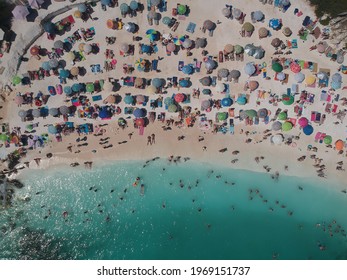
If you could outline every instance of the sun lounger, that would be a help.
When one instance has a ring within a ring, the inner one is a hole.
[[[102,96],[100,95],[95,95],[97,96],[92,96],[92,100],[95,102],[96,101],[102,100]]]
[[[152,64],[151,64],[153,72],[154,71],[158,70],[157,69],[158,64],[158,60],[154,59],[156,60],[152,60]]]
[[[184,66],[184,61],[179,61],[178,66],[178,71],[181,71]]]
[[[335,113],[337,112],[338,105],[334,104],[333,107],[332,112]]]
[[[187,27],[186,30],[186,31],[190,33],[194,33],[195,32],[196,24],[192,22],[190,22]]]
[[[139,129],[139,135],[142,135],[140,136],[144,135],[144,126],[140,126]]]

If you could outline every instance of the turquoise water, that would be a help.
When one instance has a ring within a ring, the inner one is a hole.
[[[152,161],[143,169],[144,162],[114,162],[101,165],[94,164],[93,169],[58,167],[43,171],[25,171],[23,176],[26,187],[17,191],[15,206],[0,214],[0,258],[23,259],[272,259],[274,253],[280,259],[347,259],[347,245],[344,231],[347,227],[347,195],[333,190],[333,186],[323,187],[328,182],[281,176],[277,182],[269,175],[240,170],[225,169],[211,165],[188,161],[176,164],[163,160]],[[145,187],[145,194],[141,195],[139,186],[131,186],[138,175]],[[27,195],[32,199],[27,203],[20,200]],[[318,243],[326,246],[326,250],[320,251]]]

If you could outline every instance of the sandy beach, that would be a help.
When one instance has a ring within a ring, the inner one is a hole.
[[[277,7],[257,1],[233,1],[232,5],[233,9],[238,8],[245,14],[245,22],[251,22],[251,13],[260,10],[265,14],[264,22],[253,22],[254,31],[251,37],[242,37],[241,33],[242,25],[235,19],[228,19],[222,15],[222,9],[226,7],[224,1],[179,1],[189,7],[189,15],[178,18],[179,26],[175,32],[160,21],[159,25],[148,26],[146,2],[144,11],[131,18],[123,18],[123,22],[133,22],[139,26],[139,32],[132,34],[125,30],[113,30],[106,27],[107,19],[121,17],[119,6],[102,11],[100,3],[93,7],[93,20],[89,19],[85,22],[77,18],[70,30],[52,40],[47,40],[46,32],[33,43],[50,50],[56,40],[62,40],[81,27],[87,28],[94,27],[95,35],[90,42],[98,45],[99,50],[98,54],[85,54],[85,60],[76,62],[74,66],[86,68],[86,74],[74,80],[68,79],[67,84],[92,82],[103,79],[109,85],[108,78],[119,79],[128,76],[150,79],[176,76],[180,79],[188,76],[176,69],[180,60],[186,64],[194,63],[194,58],[203,61],[202,49],[191,48],[191,56],[186,55],[187,51],[182,49],[175,55],[167,56],[166,48],[159,41],[155,42],[159,51],[151,55],[139,54],[138,42],[133,42],[133,36],[143,37],[142,43],[147,43],[146,30],[152,28],[163,34],[180,35],[188,35],[190,39],[207,38],[206,50],[213,60],[218,61],[219,52],[228,44],[245,46],[252,43],[256,46],[261,46],[265,51],[265,56],[259,60],[244,53],[244,61],[227,61],[219,62],[217,67],[209,76],[216,76],[219,69],[239,70],[241,75],[237,83],[220,80],[215,87],[210,87],[213,96],[200,94],[199,98],[193,98],[193,89],[203,90],[200,79],[208,75],[202,61],[201,71],[190,74],[191,88],[168,87],[165,94],[150,95],[146,89],[123,86],[113,93],[109,88],[93,94],[102,96],[101,100],[90,103],[104,106],[103,102],[111,93],[120,95],[123,99],[127,93],[134,95],[145,95],[150,99],[170,97],[175,93],[191,94],[191,102],[180,107],[189,106],[196,119],[195,125],[189,128],[184,122],[168,126],[166,121],[170,119],[178,120],[178,113],[169,113],[164,107],[151,109],[148,101],[146,105],[134,105],[159,114],[165,111],[166,119],[163,123],[158,120],[145,126],[143,135],[139,135],[139,128],[134,128],[132,115],[124,115],[125,103],[114,104],[121,109],[122,113],[107,120],[92,119],[69,115],[69,121],[76,124],[91,123],[96,127],[102,124],[103,135],[94,136],[95,132],[86,135],[73,132],[69,135],[62,135],[62,142],[57,142],[55,135],[50,135],[44,146],[28,151],[17,167],[24,166],[24,162],[30,162],[29,168],[47,168],[52,165],[78,163],[82,165],[87,161],[92,161],[96,165],[98,161],[139,159],[145,160],[157,157],[167,158],[174,156],[188,157],[194,160],[212,163],[236,169],[245,169],[268,173],[273,176],[277,173],[295,176],[308,177],[322,175],[322,180],[336,180],[342,183],[341,190],[345,189],[346,174],[343,167],[346,160],[346,149],[339,153],[335,148],[335,140],[346,141],[346,126],[343,121],[339,121],[335,113],[327,113],[324,123],[310,122],[314,130],[314,134],[306,136],[297,123],[290,132],[273,131],[271,126],[277,109],[288,110],[288,118],[298,120],[302,116],[310,120],[312,111],[324,113],[327,102],[319,101],[322,90],[328,91],[334,100],[337,94],[341,95],[340,100],[330,102],[338,107],[336,113],[346,110],[344,99],[345,90],[341,89],[346,82],[346,75],[342,74],[342,87],[331,92],[330,80],[328,87],[318,88],[318,78],[314,87],[305,86],[305,82],[297,83],[290,68],[282,70],[289,77],[284,83],[274,80],[275,72],[271,68],[272,60],[276,58],[303,60],[317,63],[316,70],[304,69],[300,71],[307,76],[316,75],[323,69],[329,69],[330,77],[341,69],[341,65],[315,50],[309,50],[323,40],[309,35],[306,41],[301,40],[297,34],[302,27],[303,19],[308,16],[315,20],[313,9],[304,1],[291,5],[285,13]],[[59,85],[59,78],[53,75],[26,85],[11,86],[9,77],[0,76],[2,86],[9,84],[13,92],[6,94],[6,102],[2,104],[2,123],[9,123],[10,131],[19,126],[23,134],[28,124],[38,124],[33,135],[47,133],[47,126],[64,122],[62,116],[56,117],[36,118],[31,121],[23,122],[18,115],[19,110],[29,110],[37,107],[24,104],[19,107],[15,102],[16,95],[28,92],[42,92],[47,94],[47,87]],[[224,123],[216,121],[216,112],[228,112],[229,106],[219,109],[213,108],[208,112],[201,110],[202,100],[222,100],[227,94],[235,103],[230,108],[235,108],[234,125],[234,134],[218,132],[214,133],[212,129],[203,130],[199,128],[199,120],[202,114],[215,125]],[[303,104],[301,116],[294,112],[295,103],[289,107],[280,102],[270,103],[271,94],[284,95],[293,84],[298,84],[298,89],[294,99],[298,101],[303,90],[315,95],[314,102]],[[270,120],[267,124],[262,120],[256,125],[249,125],[237,118],[240,110],[258,110],[264,107],[270,112],[268,116]],[[122,64],[133,64],[140,58],[151,60],[160,58],[157,65],[160,71],[141,72],[136,69],[132,74],[123,74]],[[103,68],[106,48],[114,51],[117,62],[115,70],[92,73],[90,65],[100,64]],[[19,76],[39,68],[48,58],[42,55],[39,60],[28,52],[25,56],[29,61],[22,62],[18,72]],[[284,41],[297,39],[298,48],[285,49],[284,52],[290,50],[291,54],[274,55],[276,49],[270,44],[275,37]],[[266,66],[268,79],[263,78],[262,73],[250,77],[243,69],[248,62]],[[58,108],[66,104],[71,105],[71,98],[64,94],[51,96],[45,106]],[[212,37],[202,31],[201,28],[206,18],[217,24]],[[315,142],[315,134],[319,131],[331,136],[333,140],[330,146],[323,143]],[[135,48],[134,55],[122,56],[118,54],[122,43],[132,44]],[[286,139],[291,139],[290,144],[281,143],[277,145],[271,143],[270,137],[279,133]],[[268,26],[271,18],[281,19],[283,26],[281,30],[273,30]],[[19,34],[22,27],[29,30],[34,23],[30,23],[23,27],[24,21],[14,21],[14,31]],[[270,30],[271,36],[260,39],[257,32],[262,26]],[[9,148],[1,147],[2,158],[19,147],[11,143]],[[260,86],[255,90],[244,89],[245,83],[250,81],[257,81]],[[247,104],[241,106],[235,102],[242,92],[248,96]],[[54,23],[74,13],[75,8],[54,17]],[[167,9],[162,15],[171,17],[171,10],[176,7],[177,2],[169,2]],[[127,126],[124,130],[118,126],[118,117],[127,117]],[[116,36],[115,45],[106,45],[105,36]],[[189,22],[196,23],[195,33],[188,33],[186,29]],[[222,83],[229,85],[229,93],[217,92]],[[285,26],[291,28],[293,35],[287,38],[282,32]],[[58,9],[68,3],[53,2],[52,9]],[[155,134],[155,143],[148,146],[148,139]],[[304,14],[298,16],[293,14],[295,7]],[[73,68],[72,62],[66,62],[65,70]],[[259,90],[267,93],[265,98],[259,98]],[[66,60],[69,52],[64,52],[60,59]],[[340,48],[324,40],[336,51]],[[76,42],[72,49],[77,49],[80,42]],[[2,60],[9,59],[11,53],[4,56]],[[34,163],[37,158],[41,159],[40,164]],[[52,158],[47,158],[47,153],[52,153]],[[88,98],[92,97],[90,93],[85,93]],[[85,141],[75,141],[86,137]],[[336,168],[342,166],[341,171]]]

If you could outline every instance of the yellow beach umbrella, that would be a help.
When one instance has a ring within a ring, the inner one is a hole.
[[[82,15],[80,11],[75,11],[74,13],[74,17],[77,18],[81,18]]]
[[[316,80],[316,77],[312,75],[311,75],[307,77],[306,77],[305,81],[306,85],[307,85],[309,86],[314,84]]]
[[[84,49],[85,43],[80,43],[78,47],[80,51],[84,51]]]
[[[72,67],[70,71],[71,75],[76,76],[79,74],[79,69],[76,67]]]
[[[149,87],[148,85],[147,92],[149,94],[155,94],[157,92],[157,88],[155,86],[151,85]]]
[[[69,52],[66,57],[67,60],[69,61],[73,61],[75,58],[75,54],[73,52]]]

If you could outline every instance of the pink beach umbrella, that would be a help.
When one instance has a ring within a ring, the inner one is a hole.
[[[177,46],[173,43],[171,42],[167,45],[167,49],[170,53],[171,52],[175,51],[176,47]]]
[[[29,4],[31,8],[35,9],[39,9],[41,5],[46,1],[44,0],[28,0],[28,4]]]
[[[290,64],[290,68],[293,73],[297,73],[301,71],[301,66],[297,63],[293,62]]]
[[[174,98],[177,103],[183,102],[185,98],[184,94],[180,93],[177,93]]]
[[[298,121],[298,123],[302,128],[308,125],[308,119],[305,117],[301,117]]]
[[[26,18],[30,13],[27,7],[22,5],[17,5],[12,11],[12,13],[15,19],[23,20],[26,19]]]

